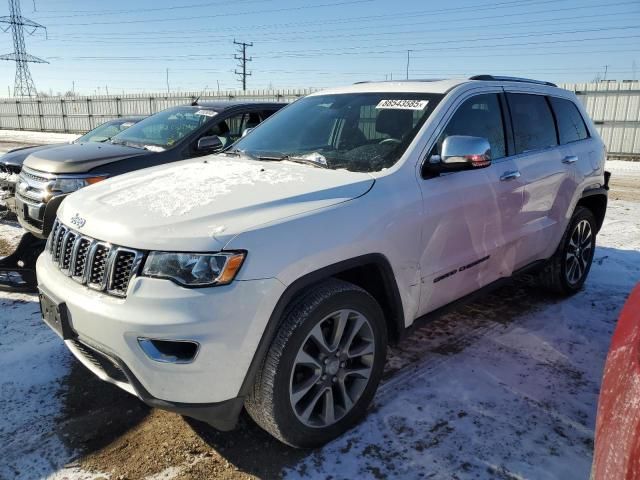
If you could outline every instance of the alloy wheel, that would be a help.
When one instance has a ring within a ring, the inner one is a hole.
[[[374,362],[375,346],[373,331],[369,320],[362,314],[354,310],[342,309],[328,315],[316,324],[300,347],[295,358],[290,378],[290,403],[298,419],[308,427],[322,428],[331,426],[343,418],[353,407],[365,390],[372,372]]]
[[[593,248],[593,234],[590,222],[586,220],[582,220],[576,224],[570,237],[565,260],[565,273],[567,281],[572,285],[578,284],[582,279],[586,273],[590,262]]]

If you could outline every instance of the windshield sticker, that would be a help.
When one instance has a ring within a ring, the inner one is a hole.
[[[392,109],[415,110],[424,110],[428,104],[428,100],[413,100],[391,99],[387,99],[379,102],[375,109]]]
[[[200,110],[195,113],[197,115],[198,115],[210,117],[213,117],[217,115],[217,112],[209,110]]]

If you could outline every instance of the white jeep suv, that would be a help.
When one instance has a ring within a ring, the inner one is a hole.
[[[61,336],[74,355],[101,379],[114,383],[151,405],[200,419],[220,429],[232,429],[243,406],[260,426],[285,443],[299,447],[317,446],[337,436],[363,417],[380,381],[388,342],[397,342],[415,321],[436,314],[445,307],[520,271],[536,269],[546,287],[567,295],[579,290],[587,277],[607,205],[604,145],[575,95],[546,82],[484,75],[465,80],[362,83],[312,94],[281,110],[224,153],[138,171],[81,190],[63,201],[46,249],[37,266],[43,319]]]

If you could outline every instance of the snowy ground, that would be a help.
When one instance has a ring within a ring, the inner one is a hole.
[[[289,478],[421,478],[587,479],[590,469],[597,398],[606,352],[619,310],[633,285],[640,280],[640,203],[629,201],[627,193],[617,201],[615,181],[610,206],[586,289],[570,299],[555,299],[530,286],[526,279],[499,290],[484,299],[419,328],[409,339],[390,353],[387,371],[371,412],[360,426],[323,448],[312,452],[292,451],[270,439],[244,418],[238,431],[224,435],[169,413],[145,409],[136,399],[92,378],[67,352],[58,338],[40,321],[36,296],[0,293],[0,479],[67,478],[101,478],[99,471],[111,478],[271,478],[280,474]],[[615,176],[640,189],[640,163],[609,162]],[[20,230],[13,224],[0,221],[0,256],[3,243],[14,243]]]
[[[8,130],[0,129],[0,154],[9,150],[8,149],[31,145],[38,145],[60,143],[68,142],[76,139],[79,135],[75,134],[53,133],[28,131]]]

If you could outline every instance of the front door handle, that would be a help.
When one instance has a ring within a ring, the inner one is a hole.
[[[516,179],[520,177],[521,173],[518,171],[508,171],[510,172],[505,172],[500,178],[501,181],[507,181]]]
[[[578,157],[574,155],[569,155],[571,156],[566,156],[562,161],[563,163],[568,164],[572,164],[577,162],[578,161]]]

